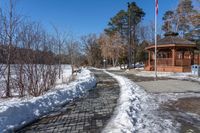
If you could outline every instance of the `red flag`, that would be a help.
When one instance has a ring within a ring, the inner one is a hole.
[[[158,17],[158,0],[156,0],[156,14]]]

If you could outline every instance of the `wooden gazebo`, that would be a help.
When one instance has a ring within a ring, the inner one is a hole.
[[[162,39],[158,40],[157,51],[157,69],[158,71],[171,72],[190,72],[191,70],[191,65],[196,64],[200,64],[200,57],[199,53],[195,53],[195,49],[197,49],[196,44],[194,43],[179,37],[177,33],[176,33],[171,32],[164,35],[166,36]],[[153,45],[150,45],[145,48],[148,52],[148,60],[145,65],[145,70],[149,71],[153,71],[155,69],[154,65],[155,51],[154,53],[155,47],[154,43]]]

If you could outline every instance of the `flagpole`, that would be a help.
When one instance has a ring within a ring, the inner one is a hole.
[[[155,55],[154,53],[155,57],[155,62],[154,66],[155,76],[155,80],[157,80],[157,22],[158,8],[158,0],[155,0]]]

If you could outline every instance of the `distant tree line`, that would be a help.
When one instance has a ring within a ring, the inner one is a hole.
[[[23,61],[26,64],[31,64],[29,63],[38,64],[48,64],[47,60],[46,62],[46,57],[48,57],[54,60],[50,63],[54,63],[58,62],[58,58],[53,52],[49,51],[45,51],[35,50],[23,48],[16,47],[12,47],[11,46],[10,51],[15,53],[11,55],[10,59],[10,63],[13,64],[17,64]],[[7,50],[8,52],[8,46],[1,45],[0,52],[0,58],[1,64],[6,64],[8,59],[7,60],[8,55]],[[28,54],[33,55],[37,55],[33,60],[29,60],[29,57],[26,55],[30,55]]]

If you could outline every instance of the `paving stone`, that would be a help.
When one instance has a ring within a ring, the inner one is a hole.
[[[84,96],[82,98],[76,99],[70,103],[69,103],[58,109],[50,114],[40,118],[40,119],[33,123],[16,132],[20,133],[39,132],[45,132],[51,133],[55,132],[74,133],[99,133],[104,128],[111,117],[116,106],[119,96],[120,88],[117,83],[113,78],[106,74],[101,71],[96,70],[92,70],[97,78],[98,82],[96,87],[92,90],[91,90]]]

